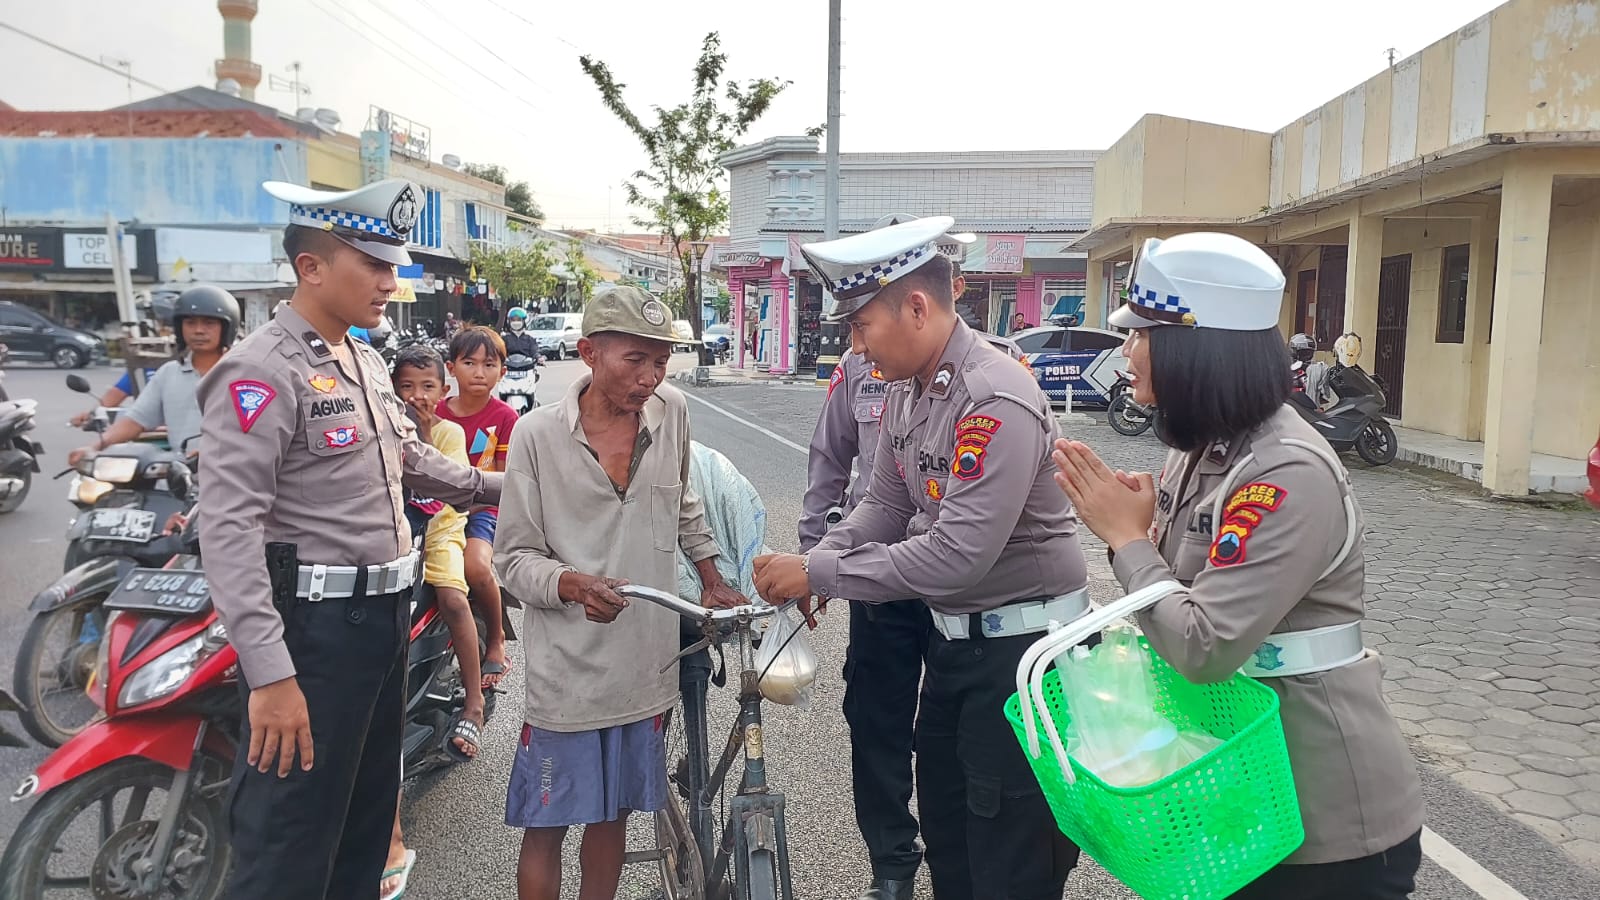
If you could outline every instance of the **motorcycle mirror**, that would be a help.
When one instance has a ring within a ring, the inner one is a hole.
[[[88,381],[83,376],[76,374],[69,374],[66,378],[66,384],[70,390],[80,393],[88,394],[92,393],[92,388]]]

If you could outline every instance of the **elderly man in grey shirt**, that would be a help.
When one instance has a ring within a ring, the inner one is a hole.
[[[666,664],[679,652],[677,615],[653,604],[630,604],[614,590],[629,582],[674,593],[680,546],[694,564],[703,585],[702,603],[723,608],[746,600],[724,582],[714,563],[719,554],[698,496],[689,488],[690,434],[686,399],[664,381],[674,338],[666,306],[638,289],[627,287],[606,291],[586,305],[578,351],[592,372],[578,380],[559,403],[540,408],[522,418],[512,438],[495,547],[495,571],[506,591],[525,602],[526,718],[508,788],[506,824],[524,829],[518,875],[520,900],[556,900],[560,895],[562,845],[568,826],[583,825],[582,896],[614,896],[622,869],[628,812],[664,809],[668,791],[662,717],[677,701],[678,674]]]
[[[161,366],[129,409],[97,439],[95,444],[73,450],[68,455],[69,465],[74,465],[85,456],[110,446],[137,438],[141,433],[166,426],[170,446],[177,450],[198,450],[197,446],[189,446],[201,431],[201,414],[197,393],[201,378],[216,364],[238,336],[240,312],[237,300],[226,291],[214,286],[200,285],[186,291],[175,301],[173,317],[180,357]]]

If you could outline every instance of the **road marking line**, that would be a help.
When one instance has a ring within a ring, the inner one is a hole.
[[[1493,874],[1431,829],[1424,827],[1421,838],[1423,853],[1485,900],[1528,900],[1525,896]]]
[[[764,435],[785,446],[809,456],[809,449],[794,442],[762,426],[736,415],[709,401],[705,400],[694,394],[684,391],[684,395],[690,399],[703,405],[713,411]]]
[[[1526,896],[1516,890],[1432,830],[1424,827],[1421,838],[1423,853],[1484,900],[1529,900]],[[715,404],[685,390],[685,396],[715,412],[798,452],[809,455],[808,449],[764,427],[732,413]]]

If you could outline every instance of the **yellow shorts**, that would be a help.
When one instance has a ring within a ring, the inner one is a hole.
[[[465,595],[469,590],[464,575],[464,555],[462,546],[452,540],[428,549],[424,569],[424,582],[436,588],[456,589]]]

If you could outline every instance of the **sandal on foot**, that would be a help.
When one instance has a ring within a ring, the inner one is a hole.
[[[476,753],[481,751],[481,730],[476,724],[459,713],[452,721],[445,738],[444,749],[457,762],[468,762],[476,758]],[[459,737],[472,747],[474,754],[468,754],[464,748],[458,746],[455,742]]]
[[[496,676],[504,676],[508,670],[506,665],[495,661],[486,661],[481,665],[480,680],[482,686],[488,678]],[[498,686],[499,680],[497,679],[493,684],[489,684],[481,689],[485,690],[492,689]]]
[[[398,883],[392,891],[381,895],[380,900],[400,900],[405,893],[410,874],[415,864],[416,858],[416,850],[408,849],[404,856],[404,863],[400,866],[385,870],[380,877],[380,887],[384,881],[391,879],[397,879]]]

